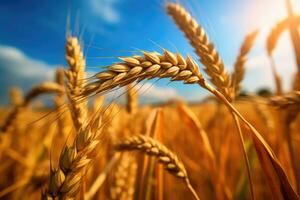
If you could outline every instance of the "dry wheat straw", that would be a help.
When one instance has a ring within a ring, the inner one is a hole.
[[[58,168],[50,170],[49,185],[46,191],[42,193],[42,199],[74,199],[78,192],[80,188],[84,174],[84,168],[89,165],[92,160],[92,154],[96,147],[100,141],[99,136],[101,133],[101,117],[95,117],[91,124],[83,125],[76,136],[71,146],[65,146],[60,155],[59,164]]]
[[[240,49],[240,52],[236,59],[234,66],[234,70],[231,76],[231,80],[232,80],[231,84],[232,90],[234,94],[235,97],[239,94],[241,86],[240,87],[241,82],[244,78],[245,72],[245,66],[244,66],[247,59],[247,56],[253,45],[255,39],[257,35],[258,31],[254,31],[247,35],[244,40]]]
[[[70,69],[65,71],[66,79],[67,77],[68,83],[67,81],[68,94],[72,116],[72,117],[76,130],[80,129],[86,119],[87,111],[87,105],[85,101],[77,101],[77,97],[81,94],[85,78],[85,61],[81,46],[78,41],[77,37],[71,37],[71,36],[67,38],[66,51],[66,59],[69,65]]]
[[[193,194],[195,198],[199,200],[199,198],[192,187],[191,187],[186,170],[183,164],[178,158],[175,154],[162,144],[155,140],[150,137],[141,135],[136,135],[138,136],[133,136],[124,140],[123,140],[118,144],[116,146],[116,150],[121,151],[132,151],[134,150],[139,151],[151,156],[155,156],[158,160],[160,163],[164,165],[166,171],[167,171],[174,176],[184,180],[188,187],[191,191]]]
[[[225,95],[228,100],[232,99],[232,93],[230,90],[230,86],[231,82],[229,74],[225,70],[223,61],[222,60],[214,46],[210,41],[205,31],[196,21],[180,4],[174,3],[167,3],[167,6],[166,6],[168,14],[173,18],[178,27],[182,30],[189,41],[194,48],[196,53],[199,57],[201,62],[205,67],[206,72],[209,76],[211,81],[223,95]]]

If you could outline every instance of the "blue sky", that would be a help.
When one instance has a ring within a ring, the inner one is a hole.
[[[134,50],[139,49],[160,51],[159,45],[172,51],[178,51],[186,55],[188,53],[194,55],[190,46],[181,33],[174,24],[170,17],[166,15],[164,8],[164,1],[160,0],[64,0],[59,1],[33,0],[1,0],[0,5],[0,87],[1,103],[7,102],[7,92],[9,87],[16,85],[20,86],[26,91],[33,84],[46,80],[52,80],[54,68],[60,65],[66,66],[64,55],[64,48],[67,16],[70,15],[70,28],[75,36],[82,36],[89,71],[100,71],[100,67],[116,61],[115,57],[120,56],[132,55]],[[271,26],[286,16],[283,0],[182,0],[180,2],[185,6],[205,29],[219,51],[226,65],[227,70],[231,70],[241,42],[246,34],[259,27],[261,31],[247,64],[247,71],[246,78],[243,84],[244,88],[250,91],[254,91],[260,87],[268,87],[273,88],[273,84],[268,61],[265,51],[265,39]],[[145,101],[155,99],[163,101],[176,97],[184,98],[193,101],[202,98],[207,94],[196,86],[187,86],[180,83],[171,83],[167,80],[161,80],[152,84],[147,83],[143,86],[144,90],[141,94]],[[284,74],[285,87],[288,88],[291,76],[295,70],[295,65],[289,40],[289,36],[286,32],[282,37],[275,52],[275,59],[278,64],[278,70]],[[293,0],[294,8],[298,13],[300,6],[299,1]]]

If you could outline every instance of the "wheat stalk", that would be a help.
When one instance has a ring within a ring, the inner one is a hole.
[[[67,127],[65,114],[61,109],[63,106],[65,102],[65,97],[64,93],[59,93],[55,96],[54,101],[56,107],[57,121],[58,127],[58,131],[60,135],[65,136],[67,135],[66,128]],[[63,68],[57,68],[56,73],[56,83],[64,87],[64,72]]]
[[[116,164],[119,159],[121,155],[120,153],[116,153],[118,154],[114,154],[112,158],[109,160],[104,169],[98,176],[89,189],[85,194],[84,197],[84,199],[88,200],[93,199],[95,195],[98,191],[107,177],[112,167]]]
[[[137,91],[133,83],[127,85],[127,112],[133,114],[137,111],[138,107],[138,96]]]
[[[82,50],[81,46],[79,43],[77,38],[69,36],[67,39],[66,48],[66,59],[69,65],[70,69],[65,71],[65,74],[68,81],[67,84],[68,92],[68,96],[72,113],[72,117],[76,130],[79,130],[82,126],[86,118],[87,112],[87,106],[85,101],[77,101],[77,97],[81,94],[85,78],[85,61]]]
[[[232,80],[231,84],[232,90],[233,92],[235,97],[239,94],[241,86],[240,87],[241,82],[244,78],[245,72],[245,66],[244,66],[247,59],[247,56],[252,47],[256,37],[258,33],[258,31],[256,30],[247,35],[244,40],[240,49],[239,55],[237,57],[234,66],[234,70],[231,75],[231,80]]]
[[[243,80],[245,72],[245,68],[244,66],[247,58],[247,54],[248,54],[252,47],[258,31],[254,31],[245,37],[245,39],[240,49],[240,52],[235,62],[234,66],[234,70],[232,74],[231,75],[231,89],[233,98],[236,98],[240,91],[241,86],[241,81]],[[243,153],[243,156],[245,160],[247,170],[247,174],[249,182],[250,188],[251,199],[254,199],[254,195],[253,182],[251,177],[250,168],[250,163],[248,158],[244,140],[241,127],[239,121],[239,120],[235,114],[231,111],[235,124],[239,134],[239,137]]]
[[[196,53],[199,57],[201,62],[205,67],[206,72],[210,78],[211,82],[215,85],[217,89],[221,91],[229,100],[232,99],[232,92],[230,89],[231,80],[229,75],[225,69],[224,64],[213,44],[209,39],[205,31],[197,22],[180,4],[176,3],[167,3],[166,9],[168,13],[173,19],[177,25],[185,35],[193,47]]]
[[[98,138],[101,133],[101,119],[99,116],[94,118],[90,124],[83,125],[76,136],[71,146],[65,146],[60,155],[59,164],[58,168],[54,169],[51,169],[50,173],[48,189],[42,193],[42,199],[74,199],[78,192],[80,188],[84,174],[84,168],[89,165],[92,160],[92,154],[96,147],[100,141]]]
[[[160,163],[164,165],[166,171],[167,171],[174,176],[184,180],[188,187],[191,191],[194,196],[195,199],[198,200],[200,199],[190,184],[186,170],[183,164],[178,158],[175,154],[162,144],[155,140],[150,137],[141,135],[136,135],[138,136],[133,136],[124,140],[123,140],[118,144],[115,146],[116,150],[121,151],[132,151],[134,150],[142,152],[148,155],[156,157]]]

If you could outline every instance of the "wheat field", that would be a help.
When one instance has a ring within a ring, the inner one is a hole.
[[[33,86],[25,95],[19,87],[9,88],[10,107],[1,107],[2,113],[0,119],[0,199],[77,199],[90,200],[94,199],[127,200],[179,200],[183,199],[208,200],[257,199],[300,200],[300,127],[299,123],[300,93],[300,63],[300,59],[298,26],[300,21],[298,16],[294,15],[277,23],[265,39],[267,56],[271,64],[265,68],[271,68],[275,91],[255,94],[245,94],[242,89],[242,83],[247,74],[246,64],[253,46],[257,42],[258,28],[245,36],[232,68],[230,71],[206,31],[182,4],[168,1],[164,3],[166,13],[182,33],[197,57],[188,56],[163,48],[159,51],[138,50],[126,57],[120,56],[117,61],[92,74],[88,72],[83,44],[87,43],[77,35],[67,34],[65,45],[66,66],[56,68],[55,80],[42,82]],[[182,84],[193,85],[208,92],[209,96],[196,103],[189,103],[181,99],[177,99],[159,104],[141,104],[139,96],[140,84],[151,79],[165,79]],[[298,69],[293,80],[289,80],[292,90],[283,90],[281,73],[277,72],[273,52],[280,37],[285,30],[291,31],[291,40],[295,47],[295,58]],[[120,104],[113,101],[106,101],[107,94],[119,88],[125,89],[121,95],[126,97],[126,104]],[[50,94],[54,107],[37,103],[43,100],[42,96]]]

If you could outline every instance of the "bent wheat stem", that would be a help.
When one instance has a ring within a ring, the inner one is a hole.
[[[236,114],[231,111],[230,111],[234,120],[234,122],[238,131],[239,135],[239,140],[242,147],[242,151],[244,159],[245,159],[247,175],[248,177],[250,187],[250,191],[251,199],[255,200],[254,191],[253,183],[251,175],[250,163],[247,154],[244,139],[241,128],[239,121],[239,120],[236,115]]]

